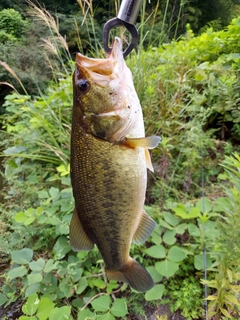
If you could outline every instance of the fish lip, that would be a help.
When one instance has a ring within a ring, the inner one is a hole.
[[[99,59],[87,57],[78,52],[76,55],[76,63],[79,68],[85,76],[92,77],[94,82],[98,82],[97,80],[101,79],[100,75],[105,76],[110,81],[116,77],[118,77],[119,70],[123,71],[124,63],[124,58],[122,50],[122,43],[119,37],[115,37],[111,53],[106,56],[108,57],[103,59],[101,58],[97,58]]]

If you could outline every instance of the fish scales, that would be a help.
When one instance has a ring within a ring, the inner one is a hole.
[[[157,146],[160,141],[160,137],[145,137],[141,107],[133,85],[131,72],[127,67],[123,58],[120,39],[116,38],[110,56],[106,59],[91,59],[78,54],[76,70],[73,77],[74,101],[72,119],[71,148],[71,178],[75,203],[75,208],[70,227],[70,240],[73,250],[91,250],[96,243],[106,265],[106,271],[108,278],[128,283],[135,290],[143,292],[149,290],[154,284],[150,275],[140,264],[129,256],[131,242],[142,243],[149,237],[155,226],[155,222],[143,211],[147,179],[147,167],[152,169],[151,161],[148,150]]]
[[[78,167],[72,166],[72,181],[74,190],[82,190],[82,192],[75,196],[76,200],[76,208],[79,214],[80,219],[86,232],[94,243],[96,243],[109,270],[116,267],[114,265],[123,265],[127,261],[131,240],[126,238],[126,233],[133,235],[138,225],[137,220],[142,209],[145,195],[145,181],[142,185],[142,180],[146,181],[146,171],[143,165],[145,162],[144,151],[140,149],[132,149],[118,146],[108,142],[102,141],[84,133],[81,129],[74,126],[78,131],[79,138],[75,144],[73,141],[74,154],[78,154],[82,160],[78,162]],[[119,251],[119,260],[112,259],[115,251]],[[73,157],[72,160],[73,163],[78,160]],[[96,224],[91,224],[94,219]]]

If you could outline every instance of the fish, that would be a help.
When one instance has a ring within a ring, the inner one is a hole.
[[[103,257],[107,278],[129,284],[137,292],[145,292],[154,286],[153,280],[149,273],[137,261],[130,257],[129,253],[132,242],[138,244],[144,243],[150,236],[156,225],[155,221],[145,212],[144,207],[147,179],[147,168],[153,171],[149,150],[157,146],[161,138],[157,136],[145,137],[145,133],[142,110],[134,85],[132,74],[124,60],[121,39],[115,37],[111,52],[106,58],[89,58],[77,52],[76,59],[76,66],[73,76],[73,98],[70,169],[75,207],[70,226],[70,243],[73,251],[92,250],[95,244]]]

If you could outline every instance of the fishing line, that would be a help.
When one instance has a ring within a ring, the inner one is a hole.
[[[205,237],[205,223],[203,224],[204,242],[203,252],[204,268],[204,281],[205,279],[204,288],[204,296],[205,300],[204,301],[205,310],[206,320],[208,320],[208,303],[207,299],[208,295],[208,288],[206,283],[207,277],[207,255]],[[204,200],[205,198],[205,194],[204,175],[204,156],[202,153],[202,167],[201,171],[202,179],[202,211],[204,214],[205,210]]]

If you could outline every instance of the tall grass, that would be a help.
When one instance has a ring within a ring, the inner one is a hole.
[[[6,62],[2,61],[0,61],[0,65],[6,69],[20,85],[22,89],[25,94],[28,94],[22,82],[18,76],[14,71]],[[14,90],[15,90],[14,86],[11,83],[7,82],[1,82],[0,84],[9,86],[10,87]]]
[[[83,17],[82,25],[80,27],[84,25],[87,31],[87,34],[85,34],[85,39],[86,37],[89,39],[88,44],[89,45],[91,54],[94,56],[100,51],[102,51],[102,45],[99,38],[98,39],[95,25],[94,14],[93,0],[77,0],[78,3],[80,7]],[[83,52],[83,48],[81,39],[79,31],[79,26],[76,25],[76,30],[78,30],[79,39],[78,39],[80,51]]]
[[[41,24],[47,28],[50,34],[47,38],[41,38],[41,42],[40,46],[44,49],[46,60],[53,71],[53,75],[55,75],[57,71],[54,71],[54,67],[51,62],[51,59],[49,59],[49,53],[57,58],[57,59],[60,64],[62,70],[67,74],[69,74],[69,67],[67,62],[71,60],[71,56],[66,39],[60,34],[59,29],[59,23],[57,18],[55,18],[44,8],[39,7],[35,4],[29,0],[26,0],[29,6],[28,14],[36,21]]]
[[[11,67],[4,62],[0,61],[0,63],[19,83],[26,96],[16,93],[6,97],[5,106],[6,111],[12,116],[2,118],[2,123],[5,130],[4,135],[7,141],[1,141],[5,146],[5,150],[0,156],[9,157],[15,159],[25,159],[25,161],[38,161],[56,166],[62,163],[68,164],[69,158],[70,120],[72,97],[71,76],[73,69],[73,65],[70,52],[65,38],[60,34],[58,20],[53,17],[46,9],[39,7],[32,2],[28,0],[29,8],[28,12],[34,20],[48,28],[50,36],[40,39],[39,50],[44,49],[46,61],[52,70],[53,80],[51,84],[45,93],[39,91],[39,97],[31,98],[18,76]],[[59,63],[59,69],[52,63],[51,56],[55,56]],[[9,84],[8,85],[14,89],[13,85]]]

